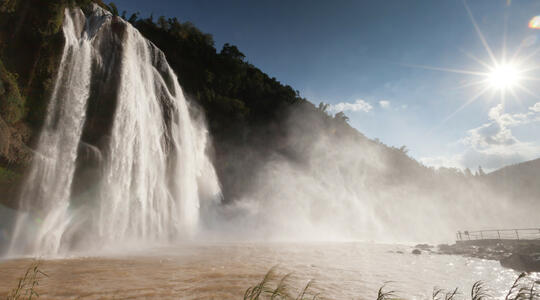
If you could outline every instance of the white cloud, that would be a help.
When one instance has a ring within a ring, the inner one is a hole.
[[[514,136],[512,132],[512,128],[529,124],[536,122],[540,122],[540,102],[528,108],[527,112],[513,114],[505,113],[503,105],[499,104],[491,109],[488,114],[489,118],[488,122],[476,128],[471,129],[467,131],[467,136],[461,139],[460,142],[467,147],[463,153],[450,156],[429,157],[421,158],[420,161],[427,165],[437,167],[443,166],[463,168],[468,167],[475,170],[480,165],[487,171],[494,170],[507,165],[533,159],[540,157],[540,145],[537,141],[529,142],[521,141]]]
[[[378,102],[380,103],[379,104],[381,108],[386,109],[390,108],[391,104],[390,101],[386,100],[382,100]]]
[[[332,112],[359,111],[368,112],[373,109],[372,105],[365,101],[361,99],[359,99],[354,102],[355,103],[343,102],[331,105],[327,109]]]
[[[536,103],[532,106],[528,109],[534,112],[540,112],[540,102],[537,102],[539,103]]]
[[[537,103],[533,106],[525,113],[513,114],[504,113],[504,109],[502,104],[499,104],[491,109],[488,114],[490,121],[487,123],[468,131],[468,136],[460,141],[469,146],[476,150],[488,150],[492,148],[496,148],[502,146],[508,146],[521,143],[518,139],[513,136],[511,128],[516,126],[523,125],[538,121],[540,120],[540,103]],[[538,111],[534,110],[538,107]]]

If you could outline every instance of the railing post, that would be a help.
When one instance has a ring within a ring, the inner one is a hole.
[[[520,237],[519,231],[522,231],[522,235],[521,237],[525,240],[540,240],[540,228],[529,228],[527,229],[500,229],[486,230],[482,230],[471,232],[467,230],[463,231],[457,231],[456,235],[456,239],[460,241],[484,240],[484,232],[488,233],[487,234],[486,239],[495,239],[491,234],[493,232],[497,232],[497,237],[500,242],[503,238],[506,240],[514,240],[512,239],[520,240]],[[515,234],[515,239],[511,235],[512,230]],[[501,230],[503,234],[501,237]],[[538,231],[538,233],[534,232]]]

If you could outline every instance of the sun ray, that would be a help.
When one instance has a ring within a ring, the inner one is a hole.
[[[510,60],[513,61],[515,61],[518,56],[521,52],[521,50],[522,50],[524,46],[524,42],[521,42],[512,56]]]
[[[516,102],[522,105],[522,101],[519,97],[522,92],[537,99],[540,99],[537,95],[522,83],[529,81],[540,81],[540,77],[536,77],[532,72],[540,69],[540,65],[530,60],[540,53],[540,47],[532,49],[532,53],[528,53],[522,56],[521,52],[527,46],[525,41],[521,42],[512,54],[508,49],[508,15],[505,11],[502,43],[502,47],[501,51],[497,53],[498,58],[496,58],[477,22],[466,0],[462,0],[477,35],[484,49],[487,53],[486,59],[482,59],[464,50],[459,49],[464,55],[482,66],[477,70],[469,70],[453,68],[445,68],[426,65],[405,64],[399,63],[403,66],[428,70],[469,75],[466,82],[460,82],[447,90],[454,90],[473,87],[479,87],[469,99],[432,128],[426,133],[431,134],[442,126],[464,109],[481,97],[498,102],[504,105],[511,100]],[[480,80],[475,80],[472,76],[480,76]]]
[[[440,122],[438,125],[429,130],[427,134],[430,135],[435,131],[442,126],[449,120],[466,107],[475,101],[483,95],[489,90],[489,86],[486,86],[483,88],[476,94],[463,104],[457,109]]]
[[[510,88],[512,89],[509,89],[509,91],[512,95],[515,101],[521,106],[523,106],[522,102],[516,93],[514,88]]]
[[[539,96],[535,94],[526,87],[520,84],[517,84],[516,87],[517,87],[521,90],[534,98],[539,99],[540,99],[540,96]]]
[[[459,49],[460,51],[468,57],[472,59],[482,65],[488,69],[490,69],[493,67],[490,65],[486,62],[482,60],[471,54],[471,53],[461,49]]]
[[[521,76],[520,79],[520,80],[533,81],[540,81],[540,78],[534,77],[525,76]]]
[[[484,76],[488,75],[489,74],[485,72],[481,72],[466,70],[454,69],[448,68],[444,68],[429,66],[424,65],[406,64],[400,63],[400,65],[408,67],[424,69],[429,70],[439,71],[455,73],[471,75]]]
[[[468,5],[466,0],[463,0],[463,2],[468,14],[471,21],[472,22],[476,32],[480,39],[483,45],[494,65],[497,65],[497,61],[483,34],[480,29]]]
[[[479,86],[486,84],[486,80],[484,79],[482,80],[480,80],[470,81],[466,83],[465,84],[459,85],[450,89],[451,90],[456,90],[463,89],[468,87]]]
[[[504,18],[503,33],[503,39],[502,52],[502,56],[501,60],[503,63],[506,62],[507,43],[507,37],[508,19],[508,14],[506,10],[505,12]]]
[[[510,61],[516,61],[521,52],[524,48],[526,43],[525,44],[525,40],[523,40],[518,46],[516,50],[510,59]],[[525,56],[523,60],[525,61],[536,55],[540,49],[540,47],[534,51],[530,54],[526,56]]]
[[[522,61],[527,61],[531,59],[535,56],[540,52],[540,47],[538,47],[538,48],[528,55],[523,57],[521,60]]]
[[[534,66],[532,67],[524,68],[520,68],[520,73],[523,74],[540,69],[540,66]]]

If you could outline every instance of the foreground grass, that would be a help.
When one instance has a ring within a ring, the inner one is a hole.
[[[276,267],[272,267],[265,275],[260,282],[245,291],[243,300],[264,300],[269,299],[274,300],[311,300],[322,299],[321,295],[312,291],[313,281],[310,279],[303,289],[299,290],[294,289],[289,283],[289,279],[292,274],[280,275],[276,272]],[[38,299],[39,295],[36,290],[40,280],[48,276],[40,270],[40,261],[35,261],[29,266],[24,274],[19,280],[17,286],[11,290],[6,299],[13,300]],[[539,282],[528,278],[527,273],[521,273],[516,279],[508,291],[505,300],[540,300],[540,292],[538,288]],[[490,293],[484,282],[478,281],[472,285],[470,292],[466,295],[462,294],[457,288],[453,290],[447,291],[440,289],[434,289],[432,295],[432,300],[450,300],[465,299],[469,296],[471,300],[480,300],[495,299]],[[396,291],[387,289],[387,284],[384,284],[378,291],[375,299],[380,300],[406,299],[399,296]],[[324,298],[329,299],[336,299],[325,294]]]
[[[28,267],[24,275],[20,278],[16,287],[10,291],[7,297],[7,300],[20,300],[27,299],[29,300],[39,298],[39,294],[35,290],[39,284],[39,280],[48,276],[40,270],[40,261],[35,261]]]
[[[313,286],[313,281],[309,281],[304,288],[300,290],[296,290],[288,284],[288,280],[291,274],[287,274],[283,276],[278,275],[275,267],[268,271],[258,284],[247,289],[244,295],[244,300],[264,300],[268,299],[285,300],[311,300],[322,299],[321,295],[317,293],[313,293],[310,288]],[[507,300],[540,300],[540,292],[538,289],[539,282],[529,279],[526,273],[521,273],[513,283],[504,299]],[[446,291],[442,289],[434,289],[432,295],[432,300],[453,300],[470,298],[472,300],[479,300],[496,299],[490,293],[484,282],[478,281],[472,285],[469,295],[464,295],[457,289]],[[393,290],[387,289],[387,283],[379,289],[375,299],[380,300],[406,299]],[[336,299],[331,296],[325,295],[324,299]]]

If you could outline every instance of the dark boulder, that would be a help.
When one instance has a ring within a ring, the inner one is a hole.
[[[540,272],[540,254],[533,255],[519,254],[513,254],[508,257],[504,258],[500,260],[501,265],[506,268],[510,268],[518,271],[531,272]]]
[[[433,246],[428,244],[418,244],[414,247],[421,250],[425,250],[425,251],[429,250],[433,248]]]

